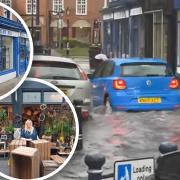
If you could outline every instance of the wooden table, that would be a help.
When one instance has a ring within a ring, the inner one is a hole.
[[[18,147],[22,146],[26,146],[27,143],[26,140],[19,139],[11,141],[11,143],[9,145],[9,150],[11,151],[17,148]]]
[[[58,155],[51,155],[51,157],[50,158],[60,165],[64,163],[65,159],[61,157]]]
[[[50,160],[50,143],[49,141],[40,139],[41,140],[37,140],[31,141],[29,142],[29,146],[33,148],[37,148],[39,150],[40,154],[40,162],[43,160]]]
[[[40,169],[39,162],[39,153],[38,149],[34,148],[26,147],[18,147],[10,152],[10,176],[21,179],[30,179],[39,178]]]
[[[59,166],[55,161],[51,160],[43,160],[41,166],[41,177],[47,175],[56,170]]]

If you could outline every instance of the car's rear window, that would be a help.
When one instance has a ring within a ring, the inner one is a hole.
[[[131,63],[123,64],[120,66],[121,70],[121,76],[131,76],[129,77],[134,76],[164,76],[171,75],[171,72],[168,71],[166,65],[167,64],[153,63],[146,63],[142,62],[144,63]]]
[[[31,72],[30,70],[29,76],[39,78],[46,79],[63,80],[78,80],[82,79],[81,74],[76,64],[63,62],[58,62],[48,61],[46,62],[34,61],[32,65]]]

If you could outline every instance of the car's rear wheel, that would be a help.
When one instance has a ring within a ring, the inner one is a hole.
[[[104,105],[105,113],[110,114],[112,113],[112,108],[110,103],[109,96],[106,96],[104,100]]]

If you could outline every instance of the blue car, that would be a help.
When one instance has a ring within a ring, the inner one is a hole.
[[[178,81],[172,74],[172,73],[168,67],[166,62],[160,59],[148,58],[130,58],[126,59],[115,59],[104,61],[97,69],[93,75],[91,79],[92,85],[92,96],[93,106],[105,105],[110,104],[112,110],[124,110],[122,111],[133,110],[137,111],[140,110],[171,110],[176,109],[180,107],[180,91]]]

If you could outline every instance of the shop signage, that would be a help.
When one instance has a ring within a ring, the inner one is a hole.
[[[17,32],[12,31],[5,29],[0,28],[0,35],[11,36],[15,37],[19,37],[19,33]]]
[[[25,33],[20,33],[20,37],[27,38],[28,38],[28,35]]]
[[[115,170],[115,180],[144,180],[148,177],[152,175],[154,175],[154,158],[146,158],[142,159],[138,159],[125,161],[119,161],[115,162],[115,166],[114,164]]]
[[[138,8],[134,8],[130,10],[130,16],[141,15],[142,13],[142,8],[140,7]]]
[[[118,19],[129,18],[129,10],[124,10],[126,11],[119,11],[114,13],[114,19]]]
[[[110,14],[104,14],[103,16],[103,20],[106,20],[113,19],[113,13],[108,13]]]

